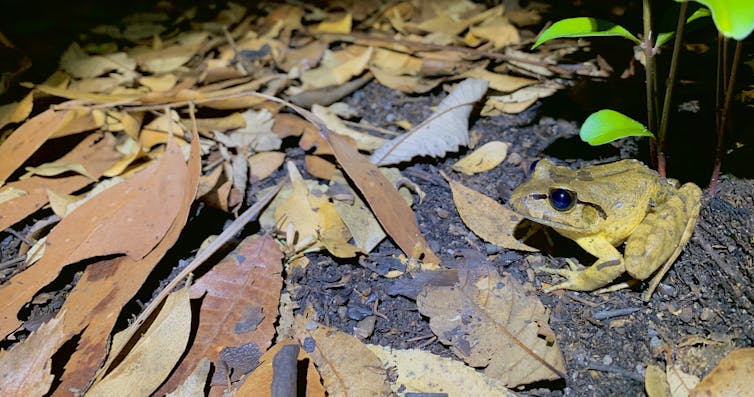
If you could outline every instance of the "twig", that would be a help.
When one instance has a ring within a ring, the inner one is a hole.
[[[638,373],[621,368],[616,366],[600,364],[601,363],[587,363],[585,368],[604,372],[614,373],[619,375],[625,378],[631,379],[643,383],[644,381],[644,377]]]
[[[592,317],[597,320],[605,320],[610,318],[622,316],[634,313],[642,309],[638,307],[633,307],[631,308],[626,308],[610,310],[605,310],[593,313]]]
[[[165,287],[151,302],[129,327],[125,332],[124,340],[129,341],[133,338],[141,326],[154,312],[174,289],[195,270],[207,260],[244,228],[246,225],[257,217],[263,208],[273,199],[285,182],[284,180],[279,183],[252,206],[245,211],[235,220],[215,239],[206,247],[198,252],[195,258],[174,278]],[[107,362],[103,366],[97,378],[98,381],[107,371],[114,360],[121,352],[114,350],[109,353]],[[128,344],[125,343],[120,346],[124,347]]]
[[[742,41],[737,41],[731,66],[730,78],[727,83],[724,101],[720,116],[720,122],[717,131],[717,137],[713,172],[709,184],[709,190],[710,194],[714,195],[716,191],[719,177],[722,159],[723,151],[725,130],[727,126],[727,120],[735,82],[742,48]]]
[[[3,262],[0,262],[0,270],[10,267],[18,263],[23,262],[25,261],[27,257],[26,255],[23,255]]]
[[[680,56],[680,52],[686,17],[688,2],[683,2],[680,9],[676,31],[675,38],[667,84],[664,98],[659,130],[657,133],[657,153],[658,171],[662,177],[666,175],[666,160],[665,156],[666,146],[666,137],[670,111],[670,107],[675,83],[677,70]]]

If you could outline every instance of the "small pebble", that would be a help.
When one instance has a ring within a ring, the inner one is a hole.
[[[613,360],[611,356],[609,355],[605,355],[602,360],[602,364],[605,365],[611,365],[613,362]]]
[[[394,114],[392,113],[390,113],[385,116],[385,121],[388,122],[394,122],[396,118]]]

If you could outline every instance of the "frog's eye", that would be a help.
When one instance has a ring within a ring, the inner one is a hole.
[[[576,196],[574,192],[564,189],[560,188],[550,189],[548,197],[551,205],[555,210],[561,211],[566,211],[571,209],[575,205],[576,201]]]
[[[534,160],[529,166],[529,174],[532,174],[534,171],[536,167],[536,166],[540,160]]]

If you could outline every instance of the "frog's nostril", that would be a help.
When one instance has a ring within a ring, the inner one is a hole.
[[[551,189],[549,193],[549,202],[553,208],[559,211],[566,211],[572,208],[576,201],[575,197],[575,193],[565,189],[559,188]]]

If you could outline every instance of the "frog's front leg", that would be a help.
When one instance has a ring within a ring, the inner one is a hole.
[[[545,290],[548,292],[559,289],[567,289],[585,291],[593,291],[610,283],[625,271],[623,257],[617,249],[606,239],[600,236],[592,236],[590,237],[578,238],[574,241],[588,252],[598,258],[596,262],[590,267],[577,267],[569,262],[570,269],[539,268],[549,273],[558,274],[567,278],[569,280],[551,287]]]

